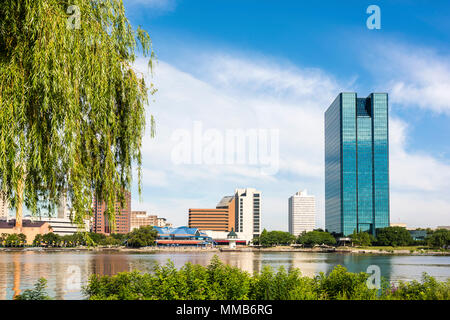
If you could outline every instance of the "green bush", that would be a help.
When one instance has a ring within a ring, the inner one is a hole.
[[[367,273],[351,273],[341,266],[335,267],[329,275],[322,273],[313,278],[303,277],[298,269],[293,269],[288,272],[282,267],[276,273],[272,268],[265,266],[260,273],[252,275],[235,267],[225,265],[215,256],[207,267],[187,263],[178,271],[171,262],[163,266],[156,266],[154,272],[150,274],[141,274],[137,271],[120,273],[114,276],[104,276],[92,275],[87,286],[82,290],[88,299],[123,299],[194,300],[314,300],[356,299],[361,300],[384,299],[450,299],[450,279],[446,282],[439,282],[426,274],[421,282],[415,281],[404,283],[400,283],[398,287],[392,286],[384,280],[382,290],[368,288],[366,282],[368,277]]]
[[[45,290],[46,288],[47,280],[43,278],[40,278],[37,282],[34,287],[34,289],[29,289],[25,290],[22,294],[18,295],[13,299],[17,300],[49,300],[51,299],[47,294]]]
[[[275,272],[272,268],[267,266],[262,269],[261,273],[250,274],[238,268],[223,264],[216,255],[206,267],[196,264],[187,263],[178,270],[170,260],[166,265],[156,265],[152,273],[141,274],[137,271],[119,273],[113,276],[102,276],[94,274],[90,276],[88,283],[83,289],[84,296],[91,300],[340,300],[344,299],[361,300],[450,300],[450,278],[445,282],[440,282],[424,273],[421,281],[401,282],[396,286],[383,279],[381,289],[369,289],[366,283],[369,274],[348,272],[346,268],[338,265],[327,275],[322,273],[313,278],[302,276],[300,271],[296,268],[287,271],[282,267]],[[23,294],[15,298],[24,300],[39,300],[50,299],[45,292],[46,283],[45,279],[40,279],[32,290],[25,290]]]
[[[450,230],[442,229],[438,229],[433,232],[428,238],[427,236],[427,243],[429,246],[438,247],[450,246]]]
[[[268,232],[265,228],[259,237],[254,238],[253,240],[253,244],[261,245],[266,247],[280,245],[289,245],[296,241],[296,237],[288,232],[280,231],[272,231]]]
[[[21,247],[25,246],[27,242],[26,235],[22,233],[18,234],[14,233],[12,234],[2,234],[1,240],[2,244],[6,247]]]
[[[314,230],[316,231],[312,231],[304,233],[299,235],[296,242],[303,245],[307,246],[322,245],[322,244],[327,245],[334,245],[336,244],[336,240],[330,233],[322,231]]]
[[[370,234],[366,232],[356,232],[356,229],[351,236],[350,234],[350,238],[351,238],[353,243],[360,246],[371,246],[374,241],[375,241],[374,237]]]
[[[415,242],[409,232],[405,228],[401,227],[387,227],[381,228],[376,230],[376,244],[382,246],[406,246],[411,245]]]
[[[155,244],[155,240],[158,234],[156,230],[151,226],[145,226],[134,230],[127,234],[127,245],[131,247],[141,247],[150,246]]]

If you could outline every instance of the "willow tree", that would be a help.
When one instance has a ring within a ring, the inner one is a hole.
[[[81,224],[92,212],[93,197],[105,202],[108,208],[105,214],[111,225],[115,224],[115,201],[124,201],[124,190],[130,190],[133,166],[138,166],[139,192],[141,192],[141,147],[145,126],[145,109],[149,95],[154,93],[153,85],[145,83],[143,75],[133,68],[137,54],[147,58],[150,69],[154,58],[149,34],[140,28],[134,29],[126,17],[122,0],[1,0],[0,7],[0,188],[16,212],[16,227],[22,228],[22,208],[24,204],[34,213],[38,213],[41,207],[54,208],[61,196],[66,196],[73,207],[73,220]],[[153,117],[151,121],[153,135]]]

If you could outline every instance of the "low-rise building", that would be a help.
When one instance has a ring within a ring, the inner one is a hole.
[[[206,230],[202,230],[202,232],[203,232],[213,239],[214,243],[218,245],[228,245],[229,241],[228,236],[229,232],[225,231]],[[247,234],[242,232],[237,232],[233,231],[236,236],[235,241],[237,245],[245,245],[250,244],[250,243],[253,239],[252,235]]]
[[[168,219],[159,217],[158,219],[157,217],[157,222],[156,226],[161,227],[159,228],[164,228],[166,227],[171,228],[173,227],[172,223],[167,222],[167,220]]]
[[[159,246],[211,246],[213,243],[212,239],[205,233],[196,228],[190,228],[186,226],[182,226],[177,228],[165,227],[154,227],[158,233],[156,244]]]
[[[425,230],[408,230],[408,231],[413,239],[416,240],[425,240],[425,239],[427,235],[427,231]]]
[[[407,224],[405,223],[392,223],[391,222],[390,227],[400,227],[407,228]]]
[[[12,219],[8,221],[0,221],[0,234],[4,233],[7,234],[14,234],[14,233],[18,234],[23,233],[26,237],[27,244],[30,245],[32,244],[37,234],[41,234],[42,235],[47,233],[52,232],[52,228],[48,222],[39,221],[23,220],[21,229],[15,226],[15,219]]]
[[[133,211],[131,212],[130,225],[130,231],[137,229],[141,227],[150,226],[154,226],[158,225],[158,217],[155,215],[147,215],[147,211]]]
[[[47,222],[50,226],[52,228],[52,232],[61,236],[68,235],[72,235],[77,232],[90,232],[90,220],[88,219],[84,220],[84,225],[80,226],[70,220],[70,218],[46,217],[41,217],[37,218],[33,217],[29,217],[30,220],[34,222]]]

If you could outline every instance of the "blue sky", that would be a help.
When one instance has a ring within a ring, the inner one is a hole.
[[[124,0],[128,17],[134,26],[141,25],[150,33],[158,60],[153,78],[147,77],[158,89],[146,111],[156,117],[156,139],[150,139],[148,129],[143,148],[143,193],[141,202],[134,187],[133,194],[133,209],[141,209],[166,217],[176,225],[186,225],[189,208],[213,208],[222,196],[232,194],[235,188],[254,187],[262,191],[262,226],[270,229],[287,230],[287,198],[302,188],[317,196],[317,226],[324,227],[323,113],[340,91],[355,91],[363,98],[371,92],[388,92],[390,105],[391,222],[403,222],[412,227],[450,225],[450,102],[450,22],[448,15],[450,4],[446,1],[390,1],[323,1],[318,4],[307,4],[301,1],[274,1],[232,0],[222,1]],[[174,164],[171,157],[174,147],[173,134],[178,130],[193,131],[194,122],[201,122],[204,128],[224,132],[228,129],[250,128],[279,130],[279,171],[273,175],[263,175],[255,165],[240,165]],[[381,30],[370,30],[366,27],[367,7],[374,4],[381,8]],[[135,67],[144,71],[143,60],[138,60]]]

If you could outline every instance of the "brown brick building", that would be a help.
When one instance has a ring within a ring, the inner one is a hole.
[[[222,199],[216,207],[216,209],[189,209],[189,219],[188,226],[191,228],[197,228],[201,230],[228,231],[235,227],[235,196],[227,196],[222,198]]]
[[[92,224],[92,232],[106,234],[116,233],[125,234],[130,232],[131,205],[131,194],[129,191],[125,191],[125,198],[124,207],[121,208],[120,201],[116,201],[115,205],[116,221],[115,227],[114,231],[107,218],[103,214],[106,208],[106,204],[103,202],[101,203],[94,198],[93,208],[94,214]]]
[[[131,213],[130,226],[130,231],[141,227],[144,226],[156,226],[158,223],[158,219],[157,215],[147,215],[146,211],[132,211]]]

